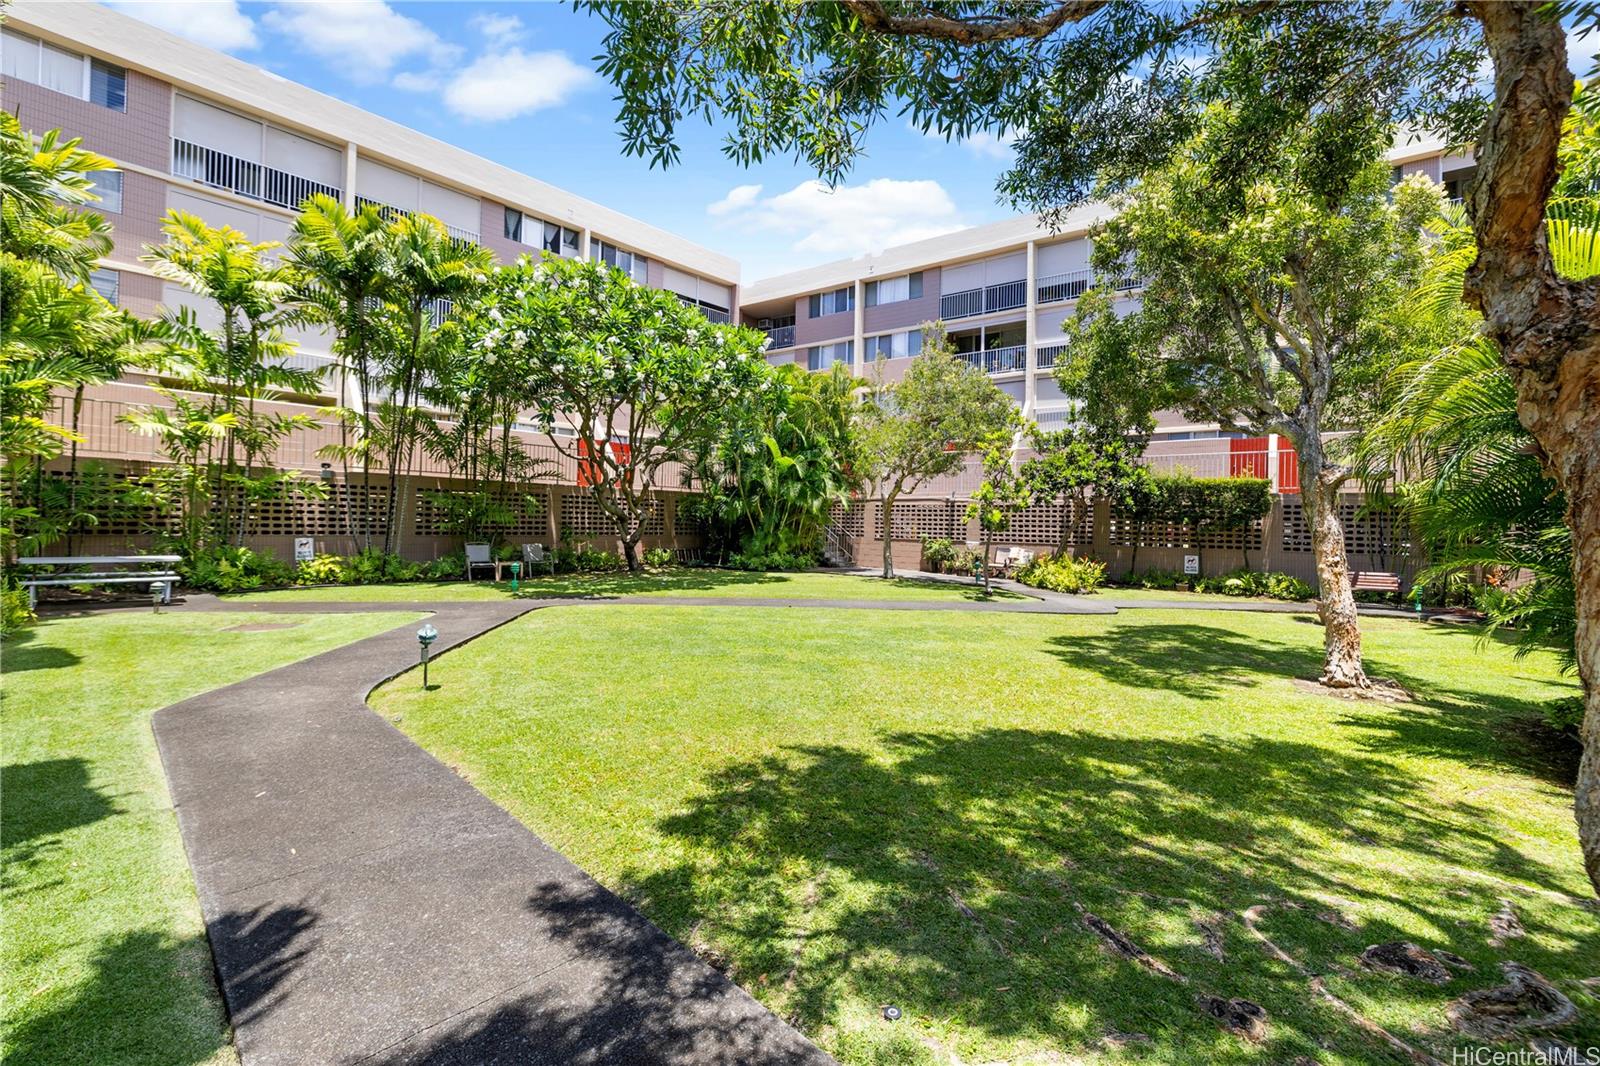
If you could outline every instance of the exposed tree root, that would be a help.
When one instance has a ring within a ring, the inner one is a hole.
[[[1500,910],[1489,919],[1490,936],[1488,942],[1491,947],[1501,947],[1507,940],[1524,937],[1525,932],[1511,900],[1502,898]]]
[[[1349,1019],[1359,1028],[1382,1041],[1422,1066],[1444,1066],[1441,1061],[1426,1051],[1412,1046],[1381,1026],[1362,1015],[1348,1003],[1328,990],[1322,978],[1313,974],[1297,960],[1279,947],[1256,926],[1269,908],[1269,904],[1257,904],[1244,911],[1242,916],[1245,927],[1261,943],[1271,956],[1289,966],[1308,980],[1309,987],[1325,1001]]]
[[[1113,952],[1159,975],[1180,983],[1187,983],[1187,979],[1160,960],[1152,956],[1123,933],[1098,916],[1075,903],[1085,926],[1097,934]]]
[[[1430,951],[1410,942],[1392,941],[1368,946],[1360,956],[1361,964],[1371,970],[1415,978],[1439,985],[1447,983],[1452,977],[1451,968],[1472,969],[1471,965],[1459,956],[1446,951]]]
[[[1502,971],[1508,982],[1502,986],[1472,990],[1446,1006],[1446,1013],[1456,1030],[1480,1039],[1497,1041],[1512,1038],[1527,1030],[1549,1029],[1567,1024],[1577,1017],[1576,1007],[1566,996],[1535,971],[1519,962],[1502,963]]]
[[[1228,999],[1203,994],[1196,996],[1196,1002],[1200,1009],[1217,1020],[1224,1029],[1253,1043],[1258,1043],[1265,1039],[1267,1032],[1267,1012],[1260,1005],[1248,1000],[1236,998]]]

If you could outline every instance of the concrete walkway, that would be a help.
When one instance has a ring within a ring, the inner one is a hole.
[[[243,1066],[342,1064],[618,1063],[830,1063],[831,1059],[373,712],[364,703],[370,688],[417,662],[416,624],[407,625],[166,708],[153,721]],[[286,613],[428,610],[440,633],[435,652],[446,650],[541,606],[534,602],[415,604],[222,604],[197,598],[183,609]]]

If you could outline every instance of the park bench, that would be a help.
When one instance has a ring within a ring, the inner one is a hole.
[[[172,588],[181,579],[173,568],[182,558],[176,555],[136,555],[132,556],[47,556],[18,558],[19,566],[69,568],[23,579],[20,584],[28,590],[30,607],[37,607],[37,591],[39,587],[119,584],[162,585],[161,603],[171,603]]]
[[[1392,594],[1398,597],[1401,590],[1401,580],[1397,574],[1379,571],[1357,571],[1352,574],[1352,591],[1357,592],[1375,592]]]

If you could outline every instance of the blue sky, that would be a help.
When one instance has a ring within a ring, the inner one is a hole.
[[[622,152],[611,88],[593,70],[605,25],[558,3],[392,2],[381,0],[308,0],[282,3],[229,0],[108,0],[113,7],[704,244],[741,260],[746,281],[1010,216],[1010,209],[996,201],[993,182],[1009,161],[1009,148],[990,137],[955,145],[923,135],[890,117],[871,135],[868,152],[842,187],[822,189],[809,171],[782,160],[746,170],[727,160],[719,150],[721,131],[697,122],[684,132],[682,161],[664,172]]]

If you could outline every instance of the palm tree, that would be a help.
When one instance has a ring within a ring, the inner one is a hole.
[[[386,270],[379,293],[383,308],[381,326],[387,331],[386,360],[388,398],[380,406],[379,428],[387,451],[386,464],[389,474],[383,546],[385,553],[399,551],[400,493],[408,487],[422,415],[416,405],[428,372],[434,334],[449,314],[451,303],[486,281],[494,260],[489,250],[449,235],[441,221],[421,214],[400,216],[388,224],[386,240]]]
[[[377,205],[367,204],[352,214],[338,200],[319,194],[306,201],[295,224],[286,260],[296,273],[293,295],[311,321],[333,328],[336,335],[335,348],[341,358],[340,401],[336,409],[341,425],[341,444],[328,453],[342,461],[348,486],[350,459],[358,457],[361,465],[360,538],[363,550],[371,546],[370,477],[375,441],[371,414],[376,360],[383,342],[379,300],[390,264],[387,225]],[[354,375],[355,403],[352,407],[348,377]],[[357,440],[352,444],[348,435],[353,425]]]
[[[221,320],[217,329],[208,329],[190,307],[165,311],[167,371],[210,397],[209,412],[232,416],[219,440],[221,465],[216,478],[222,502],[217,531],[223,540],[244,537],[249,521],[250,482],[256,466],[292,431],[310,424],[305,416],[260,415],[256,405],[281,391],[316,392],[320,373],[283,365],[294,345],[283,337],[283,328],[305,321],[304,311],[286,303],[292,292],[293,270],[270,257],[276,242],[254,243],[229,226],[212,227],[196,217],[177,210],[170,212],[163,228],[168,241],[148,248],[143,258],[159,277],[182,285],[214,306]]]
[[[1522,632],[1524,650],[1553,644],[1561,648],[1566,665],[1574,668],[1576,623],[1572,536],[1563,495],[1546,472],[1537,444],[1518,419],[1515,390],[1496,348],[1481,332],[1481,318],[1461,304],[1462,280],[1476,253],[1471,230],[1460,208],[1446,208],[1427,275],[1402,310],[1401,327],[1419,356],[1401,363],[1389,376],[1394,398],[1363,444],[1362,464],[1372,492],[1382,494],[1392,477],[1394,498],[1432,562],[1416,579],[1420,582],[1472,569],[1532,576],[1517,592],[1484,599],[1491,630],[1511,625]],[[1600,274],[1600,201],[1589,199],[1553,199],[1547,215],[1548,236],[1558,272],[1576,280]]]

